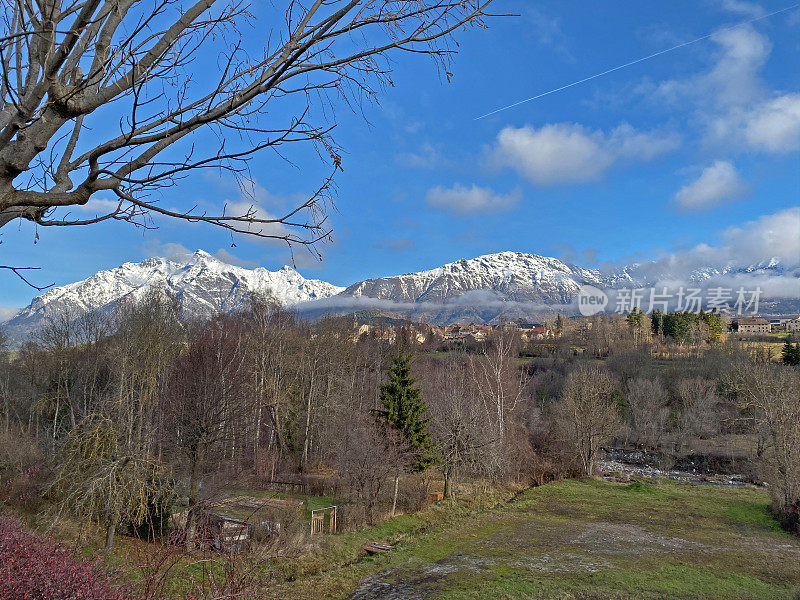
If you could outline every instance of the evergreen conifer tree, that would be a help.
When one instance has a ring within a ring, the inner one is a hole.
[[[390,426],[401,432],[409,444],[419,454],[411,468],[415,471],[423,471],[434,462],[435,446],[427,429],[429,419],[425,417],[427,410],[427,404],[421,397],[420,389],[415,387],[416,381],[411,375],[411,357],[401,352],[391,360],[393,361],[389,371],[389,380],[380,387],[380,397],[383,408],[377,411],[379,416]]]
[[[782,350],[782,360],[784,364],[795,366],[800,364],[800,343],[792,344],[790,340],[787,339]]]

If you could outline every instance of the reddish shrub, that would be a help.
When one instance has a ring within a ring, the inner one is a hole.
[[[87,561],[76,558],[66,548],[50,539],[41,537],[27,531],[15,520],[6,516],[0,516],[0,599],[64,599],[68,598],[93,599],[112,599],[128,597],[99,566],[96,561]]]

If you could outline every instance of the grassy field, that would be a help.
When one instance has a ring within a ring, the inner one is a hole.
[[[318,573],[298,577],[295,581],[272,585],[267,592],[272,597],[438,598],[792,598],[798,588],[799,540],[781,531],[766,509],[768,499],[763,491],[659,482],[620,484],[590,480],[567,480],[526,491],[513,501],[479,513],[464,511],[459,516],[398,536],[392,524],[415,516],[401,517],[370,531],[358,532],[356,539],[397,542],[391,553],[349,563],[333,558],[337,544],[353,549],[353,533],[332,537],[329,548],[318,554]]]
[[[322,536],[295,557],[278,557],[256,564],[265,581],[257,597],[270,598],[711,598],[794,598],[800,578],[800,540],[782,531],[767,511],[768,495],[760,490],[673,483],[665,480],[624,484],[585,479],[563,481],[524,491],[509,502],[511,491],[497,489],[462,497],[453,508],[445,501],[415,514],[402,515],[366,530]],[[200,558],[183,555],[168,573],[165,590],[170,597],[184,597],[203,577],[203,569],[209,569],[224,578],[223,560],[212,555]],[[119,534],[114,552],[103,557],[108,566],[124,570],[134,582],[142,578],[142,569],[135,567],[154,546]],[[372,541],[394,544],[394,549],[385,555],[365,556],[361,546]],[[84,549],[88,557],[97,550],[101,537],[98,533]],[[331,499],[318,497],[311,504],[326,504]],[[248,563],[256,558],[241,554],[240,560]]]
[[[246,597],[265,598],[290,596],[320,597],[315,587],[319,577],[324,574],[332,589],[354,588],[358,581],[347,567],[357,563],[367,566],[370,562],[362,560],[362,545],[378,539],[394,543],[401,540],[411,540],[432,529],[453,527],[462,519],[490,511],[496,506],[502,506],[514,495],[509,489],[488,487],[451,507],[446,502],[429,506],[421,512],[401,515],[368,529],[315,537],[312,543],[307,539],[291,552],[293,556],[276,556],[265,561],[262,549],[250,554],[235,555],[239,574],[264,583],[258,594]],[[118,533],[112,553],[100,553],[104,533],[96,527],[84,527],[73,521],[64,519],[55,532],[59,541],[72,548],[79,548],[85,558],[100,556],[106,567],[125,576],[138,592],[142,592],[143,578],[159,560],[161,550],[155,545]],[[193,557],[176,550],[174,562],[168,559],[162,566],[169,565],[168,570],[159,572],[158,580],[163,576],[164,592],[170,598],[182,598],[196,593],[201,582],[207,580],[210,571],[220,582],[225,580],[226,558],[216,552]],[[227,491],[228,495],[268,499],[275,498],[303,500],[301,515],[307,520],[311,509],[326,507],[337,500],[329,496],[304,496],[241,488]],[[40,532],[48,529],[46,515],[18,514],[32,526],[38,523]],[[220,512],[252,519],[252,509],[220,507]],[[306,580],[311,587],[302,587]],[[79,529],[84,531],[78,538]]]

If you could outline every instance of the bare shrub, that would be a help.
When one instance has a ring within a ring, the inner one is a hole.
[[[634,441],[642,445],[658,449],[667,427],[669,414],[668,402],[669,398],[668,392],[660,381],[638,377],[629,381],[627,387],[628,414],[629,422]]]
[[[342,430],[341,446],[337,454],[335,463],[353,501],[363,509],[365,523],[374,524],[378,518],[377,507],[382,492],[398,473],[406,469],[412,458],[411,454],[405,450],[405,446],[397,433],[390,428],[378,424],[370,414],[353,415],[347,427]]]
[[[680,380],[678,387],[678,394],[680,401],[679,427],[682,442],[691,437],[709,437],[719,431],[719,422],[716,411],[716,405],[719,400],[716,390],[717,384],[713,381],[699,377]]]
[[[41,447],[35,438],[26,434],[18,426],[10,426],[0,431],[0,501],[11,502],[18,504],[26,502],[32,498],[37,491],[35,487],[34,476],[43,466]]]

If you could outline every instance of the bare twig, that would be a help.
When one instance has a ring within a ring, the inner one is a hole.
[[[24,282],[29,286],[39,291],[43,291],[49,288],[54,286],[54,283],[41,287],[34,284],[27,279],[20,271],[35,270],[40,270],[40,267],[15,267],[4,265],[0,265],[0,269],[8,270],[12,272],[16,275]]]

